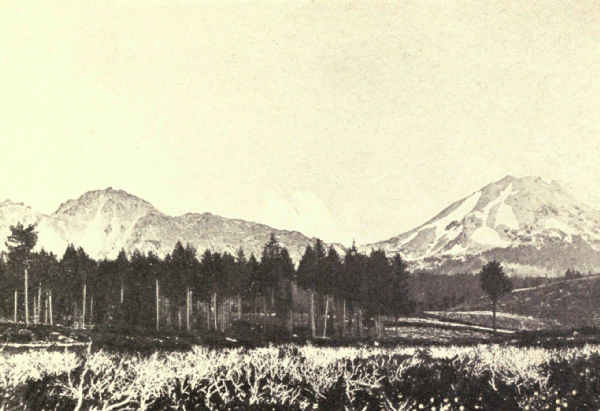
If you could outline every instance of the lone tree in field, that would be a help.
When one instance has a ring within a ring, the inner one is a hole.
[[[496,330],[496,308],[498,299],[512,290],[512,283],[505,273],[501,265],[498,261],[494,260],[485,265],[482,269],[479,275],[482,289],[489,297],[492,303],[493,321],[493,325],[494,333]]]

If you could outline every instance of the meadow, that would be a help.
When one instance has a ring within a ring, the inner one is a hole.
[[[485,410],[598,409],[600,405],[600,345],[587,344],[576,348],[517,347],[504,344],[480,344],[472,346],[380,346],[365,344],[352,347],[320,347],[312,345],[284,344],[249,349],[241,347],[213,349],[198,345],[186,351],[158,351],[151,354],[129,353],[113,353],[102,350],[62,351],[33,350],[20,353],[0,353],[0,409],[11,410],[267,410]]]

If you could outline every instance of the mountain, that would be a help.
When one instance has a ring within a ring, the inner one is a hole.
[[[201,254],[206,248],[214,251],[235,253],[240,246],[248,256],[252,253],[259,257],[272,232],[276,235],[280,243],[287,248],[293,260],[298,262],[307,244],[312,244],[315,240],[295,231],[279,230],[265,225],[237,219],[230,219],[207,213],[189,213],[179,216],[170,216],[161,212],[148,202],[122,190],[109,189],[90,191],[78,198],[66,201],[53,213],[49,215],[36,212],[24,204],[7,201],[0,203],[0,236],[5,239],[9,232],[9,226],[20,222],[24,224],[37,223],[39,236],[38,246],[61,256],[69,242],[82,247],[94,258],[114,258],[122,248],[131,253],[137,249],[144,252],[151,251],[160,256],[164,256],[173,249],[176,242],[191,243]],[[343,247],[336,244],[339,252]]]
[[[555,181],[547,182],[539,177],[526,177],[518,178],[507,176],[453,203],[425,223],[409,231],[384,241],[363,246],[363,251],[380,248],[390,254],[399,253],[414,266],[424,268],[437,268],[447,273],[479,270],[484,263],[494,258],[500,259],[509,272],[527,275],[562,275],[567,268],[575,267],[583,271],[600,269],[600,212],[577,200]]]

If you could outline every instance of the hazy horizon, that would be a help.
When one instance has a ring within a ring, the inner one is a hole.
[[[113,187],[143,198],[168,215],[205,212],[262,223],[346,244],[354,239],[361,244],[383,240],[422,224],[447,205],[508,174],[518,176],[534,175],[561,182],[591,205],[600,204],[600,191],[595,178],[600,151],[600,83],[600,10],[592,1],[523,3],[510,1],[485,2],[380,2],[373,4],[350,2],[210,2],[133,0],[98,3],[74,1],[3,4],[0,16],[0,45],[4,53],[0,79],[5,104],[0,129],[3,140],[0,198],[23,202],[43,213],[53,213],[60,203],[91,190]]]

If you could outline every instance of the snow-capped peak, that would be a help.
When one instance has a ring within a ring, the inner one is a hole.
[[[409,260],[422,260],[430,258],[457,257],[480,254],[493,249],[521,247],[525,246],[539,249],[551,243],[569,244],[576,240],[585,242],[591,249],[600,250],[600,213],[578,201],[555,181],[548,182],[539,177],[527,177],[517,178],[509,175],[452,204],[424,224],[410,231],[385,241],[365,246],[366,249],[381,248],[391,253],[399,253]]]

